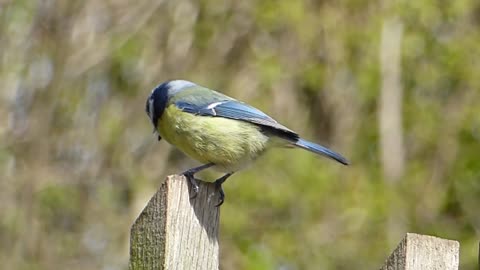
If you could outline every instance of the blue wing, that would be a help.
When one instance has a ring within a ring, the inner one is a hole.
[[[286,139],[292,143],[292,145],[335,160],[345,165],[348,165],[348,161],[339,154],[327,148],[300,138],[298,134],[275,121],[275,120],[256,108],[235,100],[218,100],[205,105],[197,105],[186,102],[176,102],[175,105],[183,111],[197,115],[215,117],[221,117],[243,121],[258,125],[264,130],[270,133]]]
[[[269,116],[257,109],[244,103],[234,100],[225,100],[221,101],[218,101],[204,105],[197,105],[179,101],[175,103],[177,107],[186,112],[203,116],[220,117],[238,120],[247,122],[258,125],[264,128],[270,128],[279,133],[287,136],[288,139],[295,140],[299,138],[298,134],[282,125]]]

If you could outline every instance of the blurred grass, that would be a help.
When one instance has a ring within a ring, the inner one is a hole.
[[[350,158],[352,165],[345,168],[302,151],[281,149],[272,151],[247,170],[238,173],[225,184],[227,202],[222,206],[221,231],[221,269],[377,269],[406,231],[436,235],[461,241],[461,269],[475,269],[480,226],[477,208],[480,202],[480,106],[480,2],[471,0],[447,2],[429,1],[409,1],[386,3],[378,1],[187,1],[19,1],[0,1],[0,219],[0,265],[6,269],[127,269],[129,226],[166,175],[178,172],[196,164],[163,142],[158,143],[151,134],[151,126],[144,112],[144,101],[150,90],[159,82],[178,78],[189,79],[255,105],[306,137],[332,147]],[[401,181],[390,183],[383,175],[377,118],[382,77],[379,58],[381,28],[384,21],[396,17],[404,27],[401,49],[401,81],[404,91],[402,107],[406,164]],[[216,177],[211,172],[203,177]]]

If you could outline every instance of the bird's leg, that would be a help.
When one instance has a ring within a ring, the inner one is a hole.
[[[219,199],[219,203],[215,206],[217,207],[221,206],[223,203],[225,198],[225,194],[223,190],[222,185],[233,173],[233,172],[229,173],[228,173],[216,180],[214,183],[216,187],[219,191],[220,196]]]
[[[197,182],[198,178],[197,180],[194,176],[194,174],[199,172],[203,170],[211,167],[215,165],[212,163],[208,163],[194,168],[192,168],[182,173],[182,175],[184,175],[190,183],[192,187],[193,191],[193,194],[191,198],[192,199],[196,197],[199,190],[199,186]]]

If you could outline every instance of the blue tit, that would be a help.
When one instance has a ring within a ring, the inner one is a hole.
[[[164,139],[192,158],[204,164],[183,172],[192,186],[195,195],[198,191],[198,182],[194,175],[200,171],[212,167],[225,173],[225,175],[214,181],[220,195],[218,206],[222,204],[225,196],[221,186],[231,175],[254,161],[268,149],[272,147],[294,146],[332,159],[348,166],[348,161],[339,154],[325,147],[303,139],[296,133],[254,107],[218,92],[185,80],[171,80],[163,83],[154,88],[146,102],[146,110],[159,140]]]

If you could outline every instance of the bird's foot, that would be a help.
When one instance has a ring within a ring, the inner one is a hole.
[[[186,172],[182,174],[186,177],[190,184],[192,188],[193,193],[190,197],[190,199],[193,199],[197,197],[199,190],[198,180],[199,182],[200,180],[195,178],[193,173],[186,171],[188,172]]]
[[[198,167],[192,168],[182,173],[188,180],[192,186],[193,194],[190,198],[191,199],[195,198],[198,194],[199,190],[199,186],[197,181],[202,181],[200,180],[195,178],[194,175],[195,174],[201,171],[210,167],[214,166],[214,164],[212,163],[207,163],[209,164],[205,164]]]
[[[215,186],[219,193],[219,201],[215,206],[215,207],[219,207],[220,206],[224,203],[225,195],[224,191],[222,187],[222,183],[224,182],[219,182],[218,180],[214,182]]]
[[[234,173],[228,173],[218,179],[214,182],[215,186],[219,193],[219,202],[214,206],[218,207],[221,206],[224,202],[225,196],[224,189],[223,191],[222,184]]]

